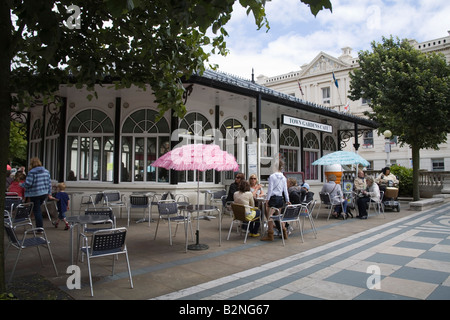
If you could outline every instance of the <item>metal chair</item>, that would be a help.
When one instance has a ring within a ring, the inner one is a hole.
[[[214,205],[219,204],[221,207],[222,217],[223,219],[223,214],[225,209],[226,203],[225,201],[225,206],[222,197],[227,196],[227,193],[225,189],[223,190],[216,191],[211,193],[210,202],[211,205]]]
[[[274,222],[279,220],[280,224],[288,222],[297,222],[298,224],[302,242],[304,242],[300,219],[300,213],[301,205],[289,205],[282,208],[276,208],[272,207],[271,209],[279,213],[278,215],[273,215],[269,218],[272,219]],[[282,239],[283,243],[283,246],[285,246],[285,241],[283,232],[281,232]]]
[[[103,196],[105,201],[105,205],[112,208],[118,208],[120,209],[119,214],[121,217],[121,208],[126,208],[127,210],[127,201],[126,196],[122,195],[121,195],[120,191],[114,190],[110,190],[112,191],[103,191]]]
[[[114,275],[115,259],[118,255],[124,254],[126,258],[127,266],[131,288],[133,288],[133,284],[126,243],[126,238],[127,228],[118,228],[116,229],[100,230],[93,233],[90,247],[89,244],[88,237],[82,233],[83,239],[83,245],[81,248],[81,252],[87,256],[87,260],[90,284],[91,296],[94,296],[92,278],[91,259],[109,256],[113,256],[112,275]]]
[[[148,209],[149,219],[150,222],[151,202],[148,196],[144,194],[131,194],[129,197],[129,203],[127,209],[127,226],[129,226],[130,218],[130,213],[131,209],[135,208],[139,208],[143,209],[143,218],[145,221],[145,214]]]
[[[235,203],[231,203],[232,213],[233,211],[233,217],[227,238],[228,241],[234,224],[237,223],[240,228],[241,232],[242,230],[242,226],[246,224],[244,243],[246,243],[247,238],[249,231],[249,227],[251,222],[255,222],[259,220],[261,223],[261,215],[258,217],[256,217],[251,220],[247,220],[246,215],[246,209],[260,210],[256,207],[252,207],[248,205],[237,204]]]
[[[9,282],[11,282],[22,251],[24,249],[35,247],[37,248],[41,263],[43,265],[42,257],[40,253],[39,246],[46,246],[48,250],[51,259],[57,276],[58,276],[58,272],[51,252],[50,245],[45,232],[44,228],[34,228],[26,230],[22,239],[19,240],[15,232],[15,228],[8,223],[5,223],[4,227],[9,240],[9,244],[5,252],[5,256],[11,246],[19,250],[15,263],[10,276]],[[35,234],[39,231],[39,235]]]
[[[155,232],[155,236],[154,238],[155,240],[157,235],[159,224],[161,219],[168,221],[169,237],[169,242],[172,246],[172,238],[171,223],[174,222],[176,223],[176,227],[174,235],[175,237],[179,223],[184,223],[185,231],[185,238],[186,250],[187,248],[187,229],[190,224],[192,240],[193,238],[193,231],[190,216],[190,214],[184,215],[180,215],[179,212],[177,203],[173,200],[161,200],[158,204],[158,208],[159,216]]]
[[[345,214],[342,202],[342,199],[339,197],[335,199],[332,199],[330,194],[329,193],[325,193],[319,192],[321,203],[319,207],[319,209],[316,214],[316,220],[317,218],[322,204],[326,205],[330,207],[330,209],[327,219],[328,221],[333,210],[336,206],[341,206],[342,214],[346,215]]]
[[[315,226],[313,217],[312,217],[314,209],[316,205],[316,200],[313,200],[308,203],[304,204],[301,204],[300,213],[300,217],[303,217],[302,227],[302,231],[303,229],[306,217],[307,218],[308,218],[310,222],[311,226],[311,230],[312,230],[314,234],[316,239],[317,239],[317,230]]]
[[[378,200],[372,199],[372,197],[368,203],[368,214],[369,214],[371,206],[374,206],[375,211],[379,216],[382,212],[384,218],[385,218],[384,207],[384,205],[382,201],[384,195],[384,191],[380,191],[380,199]]]
[[[57,205],[57,201],[52,201],[45,200],[41,206],[41,211],[44,212],[44,210],[47,214],[49,220],[54,226],[54,223],[52,219],[53,217],[56,221],[58,218],[59,213],[58,210]]]
[[[33,203],[29,202],[31,203],[24,203],[17,205],[9,215],[9,216],[6,220],[11,226],[11,227],[15,228],[19,226],[32,226],[31,214],[33,210]]]

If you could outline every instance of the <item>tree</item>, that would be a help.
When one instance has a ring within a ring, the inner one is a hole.
[[[78,87],[86,86],[92,93],[88,98],[95,98],[94,84],[126,88],[135,85],[145,89],[150,87],[156,98],[161,115],[170,109],[182,118],[186,111],[182,97],[184,90],[180,80],[196,72],[203,73],[209,54],[203,50],[209,44],[212,52],[227,55],[225,39],[228,35],[225,26],[231,17],[235,0],[78,0],[73,4],[72,0],[5,0],[0,2],[0,80],[0,110],[5,114],[9,114],[12,105],[24,108],[31,105],[37,95],[45,102],[50,101],[62,83],[70,83]],[[269,26],[264,10],[266,0],[239,0],[240,5],[247,9],[247,14],[252,14],[258,29]],[[331,0],[300,0],[308,5],[315,16],[322,9],[331,9]],[[0,121],[0,142],[7,150],[9,133],[9,117],[2,117]],[[3,220],[0,224],[0,292],[4,290]],[[0,155],[0,167],[6,167],[7,152]],[[0,187],[0,206],[4,204],[4,187]],[[215,34],[211,37],[206,34],[210,29]]]
[[[446,142],[448,133],[450,133],[450,66],[446,63],[445,56],[433,53],[427,54],[413,48],[407,40],[394,39],[391,35],[390,39],[383,37],[382,43],[371,42],[372,52],[366,51],[358,52],[360,68],[353,71],[350,75],[351,81],[349,99],[356,100],[362,98],[370,100],[370,106],[373,112],[366,114],[373,120],[379,122],[379,133],[388,129],[397,136],[401,145],[407,144],[411,147],[413,164],[413,200],[420,200],[419,187],[420,150],[426,148],[439,149],[439,144]]]

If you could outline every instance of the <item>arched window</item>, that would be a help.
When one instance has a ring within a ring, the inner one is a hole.
[[[41,158],[40,153],[40,148],[42,141],[42,126],[41,121],[42,120],[38,119],[34,122],[31,133],[30,148],[30,158],[35,157]]]
[[[304,136],[303,143],[304,157],[305,165],[304,163],[305,171],[305,180],[319,180],[318,173],[318,167],[311,164],[318,159],[320,146],[319,144],[319,140],[314,133],[310,132]]]
[[[180,122],[179,127],[179,135],[185,142],[193,144],[198,143],[212,143],[212,137],[208,135],[212,133],[212,127],[210,123],[205,116],[196,112],[192,112],[187,114]],[[188,171],[178,171],[178,182],[197,182],[197,171],[190,170]],[[199,182],[214,182],[214,177],[213,170],[208,170],[204,172],[199,172]]]
[[[45,166],[50,173],[51,177],[56,179],[58,177],[59,159],[59,131],[60,113],[59,112],[55,113],[51,113],[48,121],[46,133],[45,138],[45,161],[42,163],[45,163]]]
[[[282,131],[280,138],[280,152],[284,160],[285,164],[285,171],[290,172],[294,172],[298,171],[298,155],[300,143],[299,144],[299,139],[295,131],[289,128]]]
[[[72,180],[103,181],[113,181],[113,140],[114,126],[110,118],[102,111],[95,109],[88,109],[77,113],[69,123],[67,137],[67,157],[66,176]]]
[[[131,181],[169,182],[169,174],[167,169],[151,167],[151,163],[170,150],[170,134],[168,122],[165,118],[161,118],[158,122],[154,122],[158,112],[151,109],[141,109],[131,114],[124,122],[122,129],[121,166],[120,176],[122,182]]]
[[[241,144],[245,142],[246,134],[245,129],[240,120],[232,119],[225,120],[220,129],[222,136],[225,140],[222,146],[222,149],[233,155],[234,155],[241,167],[241,168],[245,168],[244,161],[245,163],[245,154],[241,154],[243,149]],[[235,173],[228,170],[225,174],[225,179],[233,180]]]
[[[324,138],[323,145],[324,154],[326,154],[337,151],[337,148],[335,140],[332,136],[327,136]]]

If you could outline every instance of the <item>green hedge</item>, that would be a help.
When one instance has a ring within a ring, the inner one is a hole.
[[[406,196],[411,197],[413,194],[413,171],[412,167],[411,169],[396,165],[392,165],[391,168],[391,173],[397,176],[399,180],[399,196]]]

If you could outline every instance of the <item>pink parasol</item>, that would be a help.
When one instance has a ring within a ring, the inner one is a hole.
[[[167,169],[173,169],[178,171],[191,170],[195,170],[204,171],[213,169],[219,171],[238,171],[239,167],[234,156],[220,149],[219,145],[211,144],[191,144],[189,145],[185,145],[168,152],[152,163],[152,166],[157,167],[161,167]]]
[[[211,144],[189,144],[173,149],[162,156],[152,163],[152,167],[161,167],[167,169],[171,169],[179,171],[192,170],[204,171],[213,169],[219,171],[239,171],[239,166],[234,156],[220,149],[219,145]],[[196,231],[197,242],[194,250],[205,249],[209,246],[199,244],[199,223],[197,223],[197,233]],[[199,180],[197,177],[197,215],[199,215]],[[221,226],[219,226],[219,239],[221,238],[220,234],[221,230]],[[221,224],[221,220],[219,217],[219,224]]]

